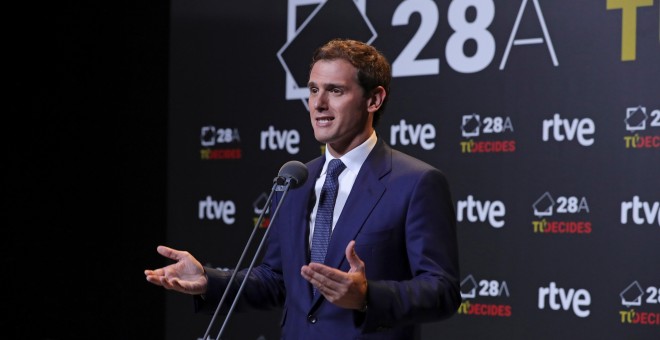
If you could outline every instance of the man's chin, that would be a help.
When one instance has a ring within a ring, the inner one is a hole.
[[[330,142],[331,140],[330,135],[329,137],[327,133],[323,133],[317,132],[315,129],[314,134],[315,138],[319,143],[326,144]]]

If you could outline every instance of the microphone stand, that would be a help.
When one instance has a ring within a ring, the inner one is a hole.
[[[271,223],[277,215],[281,205],[291,186],[291,177],[286,178],[279,176],[274,179],[273,186],[260,215],[247,242],[235,268],[228,282],[224,292],[202,339],[206,340],[210,339],[209,334],[223,303],[227,296],[233,282],[255,234],[262,222],[265,212],[272,201],[273,196],[275,192],[279,191],[283,192],[282,197],[279,201],[271,218]],[[258,257],[267,237],[268,233],[271,228],[270,224],[265,232],[253,258],[246,272],[243,280],[239,288],[217,336],[215,340],[219,340],[237,303],[238,299],[244,288],[250,273]]]

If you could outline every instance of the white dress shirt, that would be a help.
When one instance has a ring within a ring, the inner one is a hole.
[[[347,166],[340,174],[338,178],[339,188],[333,214],[332,230],[333,230],[350,193],[358,173],[370,152],[375,146],[377,141],[377,137],[375,132],[362,144],[345,154],[339,159]],[[328,163],[334,158],[326,151],[326,158],[320,175],[315,184],[315,191],[316,201],[310,217],[310,222],[309,227],[310,229],[309,240],[310,246],[314,230],[315,219],[318,207],[320,194],[325,180]]]

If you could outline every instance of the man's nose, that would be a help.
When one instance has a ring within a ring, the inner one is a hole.
[[[326,109],[327,109],[327,95],[325,92],[321,92],[316,96],[314,97],[313,102],[313,106],[316,111],[322,111]]]

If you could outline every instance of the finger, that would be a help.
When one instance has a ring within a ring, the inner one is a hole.
[[[176,261],[180,260],[183,256],[182,252],[169,247],[161,245],[157,247],[157,252],[163,256]]]
[[[335,269],[321,263],[311,262],[310,262],[306,267],[310,269],[310,270],[321,274],[326,275],[333,271]]]
[[[176,278],[171,278],[163,277],[160,279],[162,284],[165,288],[172,290],[175,290],[181,292],[186,292],[187,290],[183,285],[180,279]]]
[[[146,269],[148,270],[144,270],[144,272],[146,279],[150,282],[158,284],[160,283],[160,278],[164,276],[164,272],[162,268],[154,270],[152,270]]]
[[[167,289],[173,289],[172,282],[165,277],[161,277],[159,278],[158,278],[160,285]]]
[[[302,275],[316,290],[327,298],[329,294],[333,292],[333,287],[332,289],[331,284],[329,284],[321,279],[316,279],[318,278],[313,275],[317,275],[319,274],[314,274],[310,275],[302,271],[301,272]]]
[[[355,240],[351,240],[347,246],[345,251],[345,255],[348,261],[351,268],[351,271],[357,271],[355,270],[363,271],[364,269],[364,264],[362,260],[360,259],[355,250]]]
[[[316,286],[316,288],[321,294],[327,298],[331,295],[332,291],[330,288],[324,285],[318,285],[320,286]]]
[[[350,264],[352,262],[357,255],[356,256],[355,249],[355,241],[353,240],[351,240],[348,244],[345,250],[345,255]]]
[[[335,282],[339,283],[346,279],[346,273],[340,270],[321,264],[312,262],[307,266],[310,271],[310,275],[313,275],[315,279],[325,284],[329,284],[331,282]]]
[[[163,286],[162,282],[161,284],[161,279],[159,276],[153,275],[148,275],[147,277],[146,275],[146,280],[151,283],[159,286]]]
[[[313,269],[309,266],[303,266],[301,270],[301,275],[311,284],[318,290],[325,295],[332,291],[336,289],[337,283],[333,280],[327,276]]]
[[[160,268],[156,269],[152,269],[154,270],[147,269],[144,271],[145,275],[164,275],[164,268]]]
[[[302,277],[309,282],[311,282],[312,279],[309,267],[307,266],[302,266],[300,272]]]
[[[173,279],[168,280],[168,283],[170,287],[170,289],[176,290],[181,292],[185,292],[186,290],[182,285],[179,279],[175,278]]]
[[[312,284],[312,285],[317,286],[321,285],[321,278],[324,277],[309,266],[303,266],[301,269],[301,274],[306,280]]]

